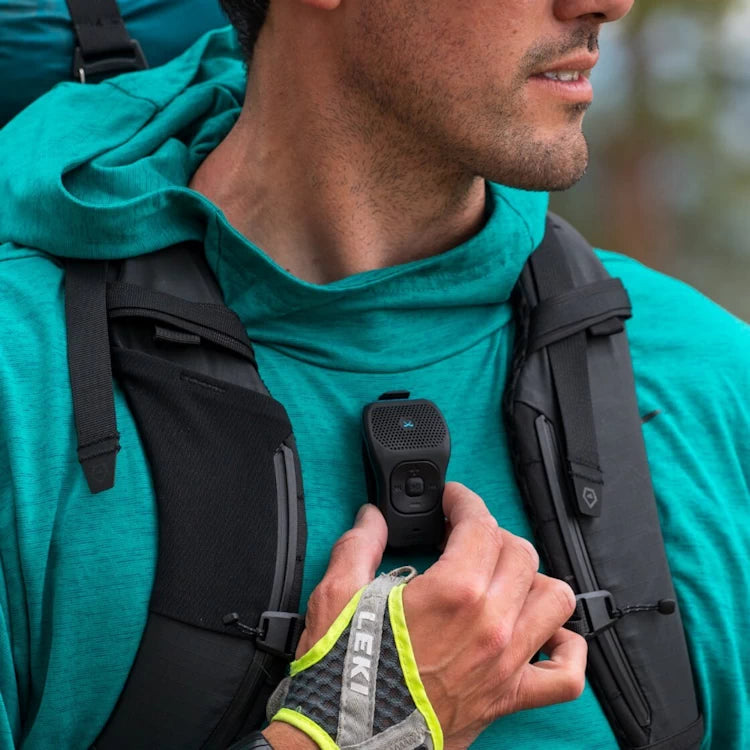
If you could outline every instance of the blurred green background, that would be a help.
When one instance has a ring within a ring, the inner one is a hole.
[[[604,27],[600,38],[601,58],[592,76],[595,96],[583,126],[592,151],[589,172],[572,190],[552,195],[551,208],[572,222],[596,246],[626,253],[661,271],[683,279],[746,321],[750,321],[750,0],[639,0],[625,20]]]

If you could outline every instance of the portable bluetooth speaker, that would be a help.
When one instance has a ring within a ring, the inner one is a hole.
[[[418,547],[435,547],[442,542],[444,534],[444,519],[442,500],[446,472],[450,454],[450,436],[444,417],[433,402],[422,399],[410,399],[407,391],[385,393],[376,401],[365,406],[362,415],[365,469],[368,483],[368,499],[379,507],[388,524],[388,545],[393,548]]]

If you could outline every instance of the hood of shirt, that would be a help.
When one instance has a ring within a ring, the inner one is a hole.
[[[482,322],[482,307],[505,305],[526,259],[542,239],[548,196],[491,184],[489,218],[482,230],[458,247],[423,260],[359,274],[325,285],[312,285],[292,276],[230,226],[221,211],[208,200],[186,186],[199,165],[227,134],[238,117],[244,98],[246,71],[233,30],[229,27],[206,34],[181,56],[160,67],[121,76],[96,85],[60,83],[0,130],[0,239],[5,257],[21,248],[34,248],[60,258],[119,259],[148,253],[185,240],[201,240],[230,307],[236,310],[252,334],[289,348],[289,354],[333,365],[321,346],[298,340],[300,322],[322,333],[336,327],[378,327],[378,318],[389,310],[398,316],[420,309],[425,330],[434,329],[446,307],[474,308]],[[386,343],[382,332],[363,347],[378,352]],[[386,366],[403,366],[400,356]],[[425,353],[414,360],[425,363]]]

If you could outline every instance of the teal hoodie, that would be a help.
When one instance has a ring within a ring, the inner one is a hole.
[[[183,240],[201,240],[230,307],[238,313],[255,345],[260,370],[271,392],[287,407],[297,437],[306,492],[309,532],[303,602],[323,574],[333,541],[347,528],[365,496],[358,433],[360,407],[385,391],[403,389],[438,402],[449,424],[454,446],[448,476],[478,491],[504,528],[528,537],[531,533],[513,477],[499,409],[514,336],[508,297],[523,264],[542,237],[548,197],[491,185],[491,214],[485,227],[465,244],[428,259],[360,274],[321,287],[295,279],[235,231],[212,203],[186,187],[197,166],[228,132],[239,113],[244,92],[244,69],[229,29],[209,34],[171,64],[95,86],[61,84],[0,130],[0,565],[0,748],[87,748],[101,730],[127,677],[145,622],[156,557],[156,516],[152,485],[138,434],[121,392],[116,389],[116,410],[122,445],[114,490],[91,497],[78,463],[66,359],[62,271],[55,257],[120,258],[146,253]],[[750,328],[692,289],[622,256],[601,251],[607,269],[626,283],[635,313],[628,326],[641,413],[660,412],[643,427],[669,559],[682,610],[707,729],[705,748],[750,748],[750,661],[746,642],[750,576],[750,405]],[[506,716],[489,727],[473,747],[488,750],[616,748],[614,737],[590,688],[575,702]]]

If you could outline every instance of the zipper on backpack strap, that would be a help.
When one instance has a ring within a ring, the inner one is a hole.
[[[598,592],[599,588],[587,549],[584,543],[576,513],[567,507],[559,480],[560,462],[555,445],[554,427],[543,414],[534,420],[542,458],[562,538],[570,560],[570,564],[579,591]],[[618,635],[611,629],[612,621],[597,634],[598,643],[606,657],[609,668],[625,702],[637,723],[644,728],[650,722],[650,709],[620,643]],[[598,601],[596,597],[590,600]]]

